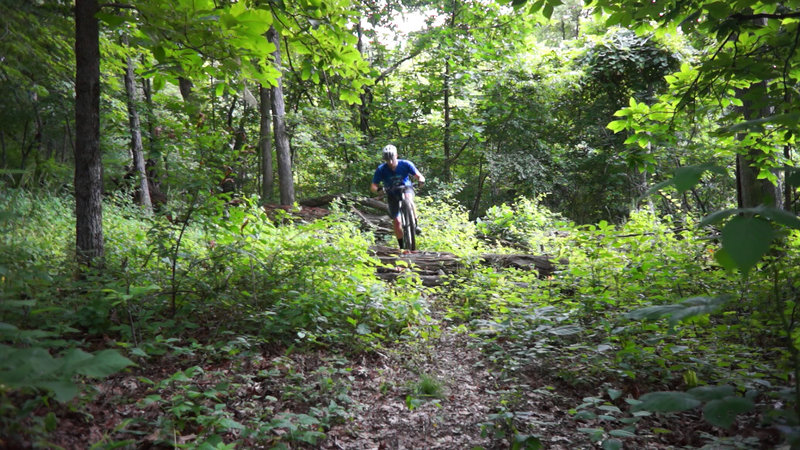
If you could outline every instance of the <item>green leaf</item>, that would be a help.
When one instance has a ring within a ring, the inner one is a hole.
[[[610,122],[606,127],[610,129],[615,133],[619,132],[627,128],[627,125],[628,121],[626,120],[617,120]]]
[[[727,2],[721,1],[719,2],[715,2],[704,5],[704,9],[708,10],[710,16],[715,19],[723,19],[731,14],[731,9]]]
[[[669,317],[672,326],[683,320],[700,315],[714,313],[731,299],[727,296],[708,297],[702,296],[695,296],[687,299],[677,304],[671,304],[651,306],[634,310],[625,314],[624,317],[636,320],[657,320],[662,318]]]
[[[701,386],[690,389],[687,393],[699,400],[705,402],[720,399],[734,395],[735,391],[733,386],[729,385],[719,385],[717,386]]]
[[[36,382],[35,386],[48,390],[53,392],[55,399],[61,403],[65,403],[69,401],[77,395],[79,391],[77,385],[67,380],[61,380],[57,381],[44,381]]]
[[[776,223],[795,229],[800,229],[800,219],[794,214],[779,208],[761,206],[754,208],[744,209],[743,212],[756,214],[764,217]]]
[[[541,10],[544,5],[544,0],[535,0],[531,5],[529,9],[529,13],[531,14],[535,14],[539,12]]]
[[[711,297],[700,296],[690,298],[683,301],[680,305],[682,308],[674,312],[670,317],[670,324],[673,326],[680,322],[690,318],[702,315],[714,313],[730,300],[730,296],[722,295],[723,296]]]
[[[610,436],[626,438],[627,437],[636,437],[636,434],[626,430],[620,429],[616,429],[618,430],[612,430],[608,433]]]
[[[94,359],[93,355],[77,348],[72,348],[65,353],[61,360],[62,361],[62,365],[59,370],[66,375],[71,375],[75,373],[77,368],[89,360]]]
[[[554,11],[554,7],[549,2],[544,5],[542,12],[543,16],[549,20],[551,18]]]
[[[101,21],[107,23],[112,29],[117,27],[126,21],[126,17],[118,14],[114,14],[102,12],[95,13],[95,17]]]
[[[602,440],[604,433],[604,429],[600,428],[578,428],[578,431],[588,434],[590,438],[593,442],[597,442]]]
[[[513,443],[511,448],[515,450],[519,449],[522,450],[538,450],[544,448],[541,442],[540,438],[534,435],[520,434],[515,434]]]
[[[635,407],[636,410],[644,410],[656,412],[679,412],[694,408],[702,403],[692,396],[684,392],[674,392],[662,391],[660,392],[654,392],[643,395],[639,399],[642,403]]]
[[[721,399],[712,400],[707,403],[703,410],[704,419],[711,424],[723,428],[729,428],[733,423],[737,415],[751,411],[754,406],[751,400],[741,397],[734,396]]]
[[[602,444],[602,448],[605,450],[621,450],[623,447],[623,442],[618,439],[606,439]]]
[[[19,329],[15,326],[7,323],[1,322],[0,323],[0,332],[6,332],[18,330]]]
[[[165,87],[166,83],[166,79],[165,78],[160,76],[156,76],[153,80],[153,88],[154,92],[157,92],[161,90]]]
[[[554,335],[563,336],[573,335],[582,332],[582,328],[576,325],[568,325],[559,327],[548,330],[549,333]]]
[[[768,252],[775,233],[770,224],[759,218],[737,216],[730,220],[722,230],[722,245],[739,269],[746,272],[751,268]]]
[[[113,374],[126,367],[132,365],[136,365],[132,361],[122,355],[116,350],[104,350],[95,354],[92,359],[84,361],[80,366],[76,367],[76,372],[90,377],[101,378]]]
[[[722,248],[714,253],[714,258],[717,262],[721,266],[725,269],[731,271],[735,270],[737,268],[736,264],[730,256],[728,252],[723,248]]]
[[[725,175],[726,173],[725,169],[719,166],[708,164],[703,164],[701,165],[687,166],[677,168],[674,172],[673,181],[675,186],[679,193],[684,192],[694,187],[698,183],[705,172],[710,171]]]
[[[228,418],[223,418],[218,421],[219,426],[226,430],[231,430],[236,429],[240,430],[246,428],[242,424],[232,419]]]
[[[52,357],[46,349],[40,347],[36,347],[24,349],[18,349],[2,346],[2,352],[0,352],[4,357],[4,361],[0,361],[0,368],[6,368],[11,370],[0,370],[0,382],[14,387],[29,386],[35,381],[43,379],[56,371],[59,365],[58,361]]]
[[[590,411],[586,410],[584,410],[577,412],[573,417],[576,419],[593,420],[597,418],[596,414]]]
[[[725,210],[717,211],[705,217],[699,224],[699,226],[715,225],[721,222],[728,217],[738,212],[737,208]]]

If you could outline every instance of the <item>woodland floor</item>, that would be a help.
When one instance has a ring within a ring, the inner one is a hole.
[[[520,376],[500,380],[472,337],[441,324],[441,330],[434,336],[348,357],[323,351],[289,353],[273,349],[251,358],[215,360],[165,358],[139,367],[136,372],[114,376],[95,386],[94,395],[82,399],[83,409],[57,405],[58,427],[48,440],[53,448],[80,449],[99,443],[133,438],[135,448],[175,448],[170,441],[191,448],[202,428],[172,435],[157,425],[165,412],[153,405],[144,406],[146,397],[155,393],[152,384],[142,382],[142,376],[157,382],[194,365],[202,368],[202,376],[192,378],[199,390],[235,380],[236,387],[220,397],[239,422],[247,423],[248,415],[306,413],[313,402],[322,409],[330,399],[320,394],[320,385],[314,384],[322,369],[347,396],[347,418],[325,429],[326,437],[313,445],[290,442],[287,448],[362,449],[497,449],[512,448],[508,439],[494,437],[490,417],[499,411],[503,399],[510,408],[508,394],[514,392],[513,408],[528,433],[536,435],[546,449],[601,448],[577,428],[593,426],[578,422],[567,412],[587,396],[600,395],[593,386],[569,386],[557,382],[547,367],[529,368]],[[696,438],[703,430],[699,416],[676,417],[654,424],[677,430],[667,439],[652,434],[625,440],[625,448],[698,448],[708,443]],[[439,399],[415,395],[413,387],[423,374],[441,382],[442,394]],[[774,448],[776,436],[762,435],[760,448]],[[271,448],[262,440],[245,443],[238,448]],[[275,429],[275,442],[286,442],[284,429]],[[746,435],[758,433],[754,422],[745,425]],[[159,391],[163,398],[178,393],[167,388]],[[234,440],[237,436],[230,434],[223,437]],[[297,388],[299,379],[307,386]],[[410,398],[417,398],[416,403],[410,406]],[[292,389],[301,395],[290,396]],[[273,375],[266,377],[264,373],[271,370]]]
[[[210,387],[232,378],[251,381],[239,387],[239,392],[225,400],[229,409],[236,410],[238,405],[245,405],[240,414],[248,414],[253,402],[270,394],[277,397],[286,387],[300,379],[313,380],[321,366],[345,367],[350,374],[348,391],[351,419],[335,425],[326,431],[327,437],[314,446],[300,444],[291,448],[360,449],[432,449],[509,448],[510,443],[504,439],[492,438],[492,425],[484,426],[490,414],[496,413],[502,394],[510,389],[512,380],[498,380],[481,352],[467,335],[443,328],[437,336],[411,344],[407,343],[348,358],[319,351],[308,353],[261,355],[244,364],[233,360],[223,361],[173,360],[166,358],[141,368],[139,372],[112,377],[95,386],[96,394],[84,400],[84,413],[65,407],[55,413],[61,418],[57,429],[48,439],[51,445],[68,449],[87,448],[92,444],[138,436],[136,448],[171,448],[164,442],[170,439],[154,425],[162,412],[156,408],[144,406],[146,397],[155,393],[151,385],[142,382],[140,376],[156,381],[194,365],[200,366],[205,374],[197,385]],[[585,434],[578,432],[567,410],[581,400],[537,388],[537,380],[528,380],[527,394],[516,401],[516,408],[527,407],[528,421],[540,425],[536,432],[547,449],[593,448]],[[442,396],[437,398],[414,394],[413,387],[423,374],[441,382]],[[308,405],[301,400],[288,400],[284,396],[270,407],[281,412],[304,412]],[[258,374],[269,368],[278,368],[284,376],[265,380]],[[178,443],[189,443],[198,436],[191,433],[175,436]],[[126,428],[118,429],[125,419],[135,419]],[[416,399],[416,406],[409,406],[410,398]],[[284,432],[276,429],[276,441]],[[246,422],[246,417],[236,417],[239,422]]]
[[[602,448],[579,428],[604,427],[604,422],[578,422],[568,411],[583,402],[584,397],[603,396],[601,387],[588,383],[567,384],[555,374],[558,369],[543,362],[509,376],[493,365],[479,347],[480,341],[439,318],[427,327],[428,337],[388,345],[371,353],[345,354],[331,350],[289,351],[284,348],[260,348],[244,356],[206,355],[201,349],[178,356],[165,356],[139,362],[139,366],[130,372],[113,376],[85,391],[90,392],[69,405],[52,404],[59,421],[56,430],[48,436],[49,447],[70,449],[87,448],[98,442],[101,449],[116,441],[131,439],[133,448],[190,448],[203,433],[202,427],[183,426],[180,433],[164,423],[164,415],[174,417],[174,411],[165,411],[186,393],[188,384],[195,391],[209,391],[223,383],[228,387],[208,397],[238,422],[249,426],[249,418],[268,422],[273,417],[308,414],[312,408],[325,409],[334,417],[323,428],[326,436],[313,445],[287,439],[287,429],[275,426],[270,437],[244,442],[238,448],[268,448],[277,443],[285,443],[288,448],[359,449],[499,449],[512,447],[513,432],[501,437],[494,432],[512,423],[520,427],[519,432],[537,436],[544,449]],[[684,414],[649,418],[647,424],[639,423],[643,433],[625,438],[624,448],[698,448],[710,442],[698,436],[713,434],[723,438],[719,431],[704,425],[698,411]],[[778,441],[776,431],[759,428],[756,417],[742,421],[726,435],[756,436],[762,448],[773,448]],[[414,390],[422,377],[428,377],[441,387],[441,396],[426,396]],[[181,384],[162,381],[192,367],[201,368]],[[514,422],[496,417],[503,411],[514,411]],[[233,431],[222,436],[228,442],[242,438]],[[647,431],[657,428],[670,430],[667,435],[657,435]],[[18,448],[13,441],[0,442],[0,448]],[[170,401],[147,402],[154,394]],[[331,413],[332,399],[339,407]],[[48,411],[35,411],[41,418]],[[618,407],[627,408],[621,398]],[[209,336],[197,340],[214,341]],[[32,443],[19,442],[25,448]]]

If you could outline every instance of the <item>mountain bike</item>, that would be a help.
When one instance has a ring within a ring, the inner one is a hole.
[[[399,204],[398,207],[401,226],[403,233],[403,250],[416,250],[416,231],[417,225],[413,210],[411,203],[407,200],[405,190],[402,195],[396,200]],[[389,191],[397,188],[384,189],[387,201],[393,201],[390,198]]]

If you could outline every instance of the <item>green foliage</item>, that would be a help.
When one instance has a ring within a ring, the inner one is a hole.
[[[265,368],[254,374],[217,371],[207,372],[196,366],[179,371],[158,382],[142,380],[151,385],[150,393],[140,405],[147,408],[160,407],[165,412],[151,425],[156,427],[156,442],[172,443],[175,431],[186,436],[194,446],[226,442],[236,446],[261,444],[274,447],[283,445],[318,444],[325,436],[325,429],[352,419],[357,409],[348,395],[354,378],[342,359],[334,358],[322,361],[312,373],[304,372],[298,367],[303,362],[288,356],[277,357],[268,363],[255,354],[245,351],[245,357],[256,361]],[[255,397],[250,394],[254,385],[264,394]],[[205,348],[212,353],[214,348]],[[283,411],[290,408],[293,412]]]
[[[445,393],[442,381],[437,379],[437,378],[427,374],[423,374],[419,376],[419,380],[411,386],[411,394],[417,397],[440,399],[444,397]]]
[[[542,195],[533,200],[523,197],[519,198],[514,203],[495,206],[486,211],[485,216],[476,220],[476,226],[480,234],[485,238],[496,241],[519,244],[531,249],[535,248],[547,252],[555,251],[553,247],[557,240],[556,233],[570,228],[570,223],[559,214],[553,212],[542,203],[546,196]]]
[[[753,399],[737,396],[734,392],[734,388],[729,385],[720,385],[718,386],[704,386],[693,388],[686,392],[653,392],[643,395],[634,404],[634,410],[641,411],[664,412],[678,412],[695,408],[704,403],[703,414],[704,419],[711,424],[723,428],[729,428],[733,423],[737,415],[752,411],[754,407]]]
[[[419,223],[423,230],[423,234],[418,240],[418,249],[426,251],[438,251],[447,252],[466,257],[473,256],[485,250],[485,245],[479,238],[475,223],[468,221],[468,212],[458,204],[452,196],[433,192],[428,195],[419,195],[415,197],[419,215]]]
[[[341,192],[349,192],[370,184],[367,177],[374,168],[374,155],[360,144],[361,135],[348,120],[349,112],[344,110],[334,110],[318,107],[308,107],[287,117],[293,138],[292,143],[296,156],[293,162],[297,168],[296,183],[297,190],[305,197],[311,197]]]
[[[95,378],[104,378],[134,363],[115,350],[106,350],[91,354],[76,348],[69,349],[60,357],[54,358],[45,348],[36,346],[25,348],[16,348],[0,344],[0,354],[4,363],[0,366],[0,382],[8,389],[27,389],[34,388],[52,392],[55,399],[60,402],[68,402],[78,394],[79,386],[73,379],[77,374]],[[7,341],[9,337],[17,328],[4,323],[3,340]]]
[[[573,413],[577,421],[602,421],[603,427],[578,428],[608,448],[618,448],[625,440],[638,438],[638,427],[653,414],[701,409],[707,426],[727,428],[757,412],[781,423],[794,423],[792,411],[768,411],[760,396],[779,397],[794,404],[794,387],[786,387],[786,377],[794,365],[795,343],[780,351],[782,336],[796,336],[796,316],[791,298],[796,289],[795,250],[777,257],[769,255],[763,264],[776,266],[774,275],[752,269],[747,284],[740,284],[737,275],[718,269],[712,245],[699,233],[698,222],[670,223],[646,212],[637,212],[620,228],[606,223],[570,229],[564,227],[549,240],[553,252],[570,260],[566,267],[547,280],[513,278],[516,283],[500,284],[503,276],[490,271],[494,284],[476,285],[478,271],[471,270],[474,279],[462,278],[453,298],[464,297],[451,317],[470,318],[474,336],[481,338],[493,362],[507,374],[524,373],[537,366],[551,378],[579,389],[607,383],[610,399],[585,400]],[[642,393],[652,392],[639,398],[621,398],[624,385],[648,386]],[[773,356],[758,356],[764,347],[776,349]],[[684,386],[688,391],[664,390],[663,386]],[[623,411],[621,400],[633,406],[630,412]],[[782,354],[782,364],[773,364],[772,357]],[[797,244],[794,232],[788,244],[793,250]],[[481,286],[470,292],[469,285]]]
[[[69,281],[71,264],[66,264],[71,211],[61,199],[8,190],[2,198],[2,253],[8,256],[0,266],[0,285],[4,299],[0,329],[2,360],[0,383],[4,384],[3,421],[13,428],[42,419],[7,396],[12,392],[47,399],[52,393],[58,401],[67,401],[80,391],[75,376],[104,377],[132,363],[116,350],[83,351],[75,336],[91,340],[103,335],[141,360],[171,355],[185,358],[200,352],[227,358],[242,351],[240,345],[209,347],[191,337],[201,322],[206,324],[201,334],[213,339],[235,330],[249,342],[305,346],[324,345],[353,350],[375,348],[410,331],[409,325],[427,316],[427,306],[412,279],[389,287],[374,276],[378,261],[367,255],[372,240],[342,214],[312,223],[295,223],[288,213],[273,219],[247,201],[234,207],[218,197],[196,198],[182,211],[173,211],[174,223],[161,216],[145,217],[131,204],[105,204],[108,251],[105,273],[94,274],[88,281]],[[232,415],[198,399],[195,387],[169,397],[170,419],[162,424],[168,438],[174,425],[183,429],[199,426],[206,430],[198,441],[216,445],[224,434],[243,431]],[[274,429],[288,429],[293,440],[310,443],[320,440],[319,424],[348,417],[337,394],[335,404],[319,399],[325,406],[306,415],[278,417],[258,425],[266,437]],[[327,376],[320,372],[320,384],[341,376]],[[301,396],[307,399],[317,388],[309,388]],[[31,317],[42,326],[30,329]],[[225,323],[211,319],[215,317],[227,317]],[[211,401],[209,390],[200,396]]]

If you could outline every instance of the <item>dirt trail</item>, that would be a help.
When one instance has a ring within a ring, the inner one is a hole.
[[[477,446],[488,448],[493,446],[491,440],[481,436],[481,425],[493,407],[491,394],[486,393],[495,386],[495,381],[483,364],[480,352],[469,346],[466,337],[445,331],[438,337],[430,339],[423,345],[405,345],[386,352],[380,352],[373,361],[364,361],[353,368],[357,376],[351,398],[364,409],[356,422],[335,427],[329,432],[323,448],[372,449],[409,449],[413,448],[444,449],[471,448]],[[422,375],[441,382],[442,398],[427,398],[413,393]]]
[[[502,399],[506,405],[516,407],[517,425],[522,423],[540,437],[544,449],[592,448],[584,433],[578,432],[566,409],[577,400],[563,398],[528,378],[524,387],[525,394],[509,399],[504,394],[515,391],[509,383],[520,381],[498,379],[499,373],[492,373],[484,354],[475,346],[475,340],[464,333],[457,333],[444,327],[439,335],[413,344],[405,344],[379,354],[372,359],[354,364],[353,370],[357,377],[350,398],[363,408],[354,422],[333,427],[321,447],[327,449],[510,449],[512,435],[502,439],[494,435],[493,424],[503,424],[502,420],[490,421],[491,416],[499,412]],[[414,397],[413,390],[421,375],[427,375],[441,382],[443,389],[443,398],[422,399],[417,407],[410,409],[408,396]]]

